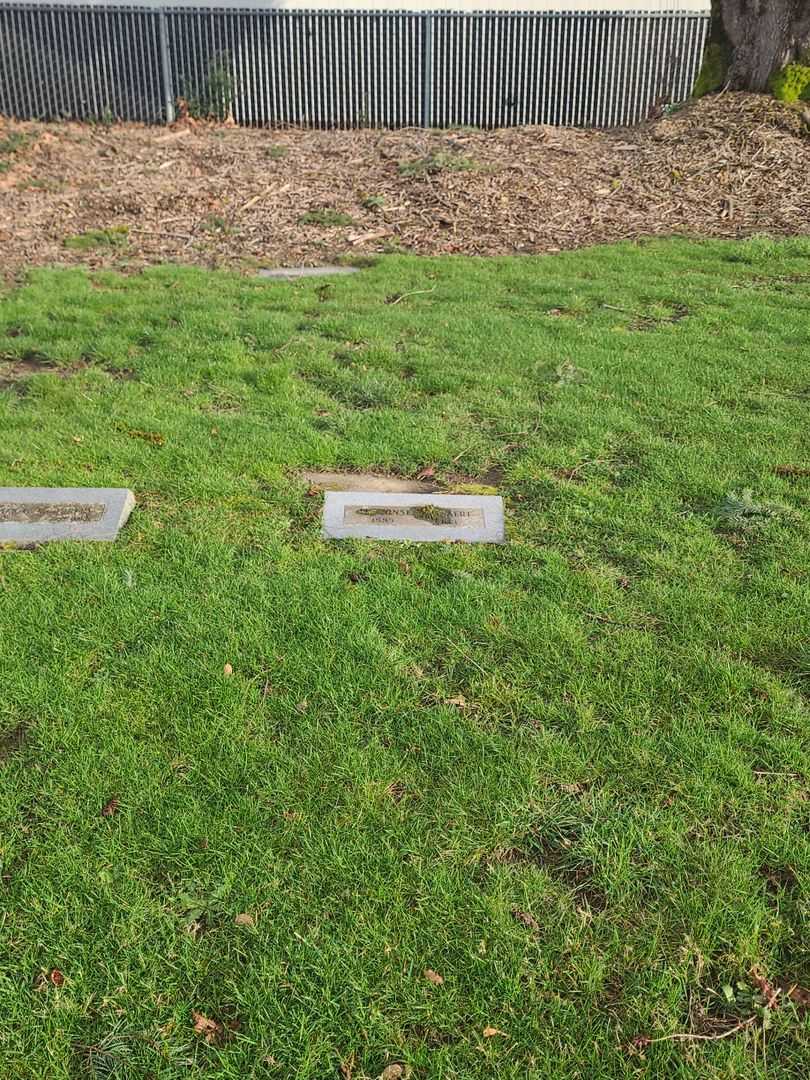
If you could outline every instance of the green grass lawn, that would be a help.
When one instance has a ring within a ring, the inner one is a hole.
[[[799,1077],[810,1070],[810,1024],[791,986],[810,987],[807,886],[810,882],[810,241],[654,242],[531,259],[387,259],[353,277],[285,284],[169,267],[134,275],[37,270],[0,303],[0,485],[129,485],[139,504],[115,545],[58,545],[0,555],[0,1057],[2,1078],[186,1077],[362,1080],[383,1074],[433,1078]],[[302,467],[377,469],[411,475],[432,464],[445,485],[494,484],[507,500],[506,547],[321,541],[320,500],[295,473]],[[756,973],[783,991],[766,1016]]]

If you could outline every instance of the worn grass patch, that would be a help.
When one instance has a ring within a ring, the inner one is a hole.
[[[396,1064],[419,1080],[662,1076],[794,1078],[808,1074],[810,799],[808,346],[810,242],[755,239],[738,243],[651,242],[535,259],[384,259],[361,274],[332,281],[271,282],[169,267],[131,276],[39,271],[0,301],[4,365],[39,357],[24,386],[0,387],[0,484],[132,486],[139,504],[115,545],[56,545],[0,554],[0,1073],[10,1077],[376,1078]],[[494,547],[321,541],[316,473],[363,472],[497,489],[507,499],[509,544]]]

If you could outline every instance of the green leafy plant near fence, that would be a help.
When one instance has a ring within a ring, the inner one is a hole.
[[[199,85],[184,85],[183,99],[186,104],[189,115],[196,119],[208,119],[223,122],[231,116],[235,85],[231,70],[231,61],[229,53],[222,53],[209,60],[205,77]]]

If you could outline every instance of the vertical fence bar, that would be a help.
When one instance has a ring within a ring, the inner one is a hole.
[[[165,9],[161,8],[157,12],[159,35],[160,60],[165,117],[165,121],[168,125],[173,122],[175,118],[174,96],[172,84],[167,15]]]
[[[432,125],[433,107],[433,15],[430,11],[423,15],[422,85],[422,126],[429,129]]]

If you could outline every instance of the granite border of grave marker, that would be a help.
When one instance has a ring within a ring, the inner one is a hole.
[[[325,492],[322,535],[328,539],[357,538],[422,542],[457,541],[468,543],[504,543],[505,537],[503,499],[498,496],[392,493],[347,491],[343,492]],[[436,509],[438,521],[416,520],[406,511],[421,508]],[[441,510],[447,511],[451,518],[466,516],[468,524],[441,521]],[[361,511],[368,515],[368,521],[358,521],[358,514],[352,511]]]
[[[35,521],[0,521],[0,543],[17,546],[67,540],[114,541],[135,505],[135,499],[131,490],[122,488],[88,488],[0,487],[0,504],[17,504],[23,511],[26,505],[40,507],[65,505],[91,507],[101,505],[104,509],[95,520],[75,520],[49,521],[45,518]]]

